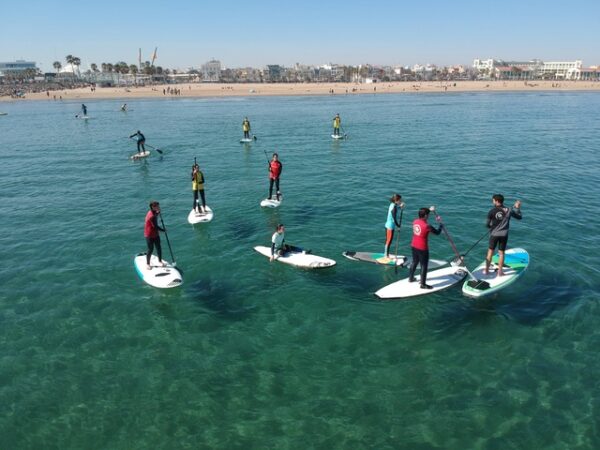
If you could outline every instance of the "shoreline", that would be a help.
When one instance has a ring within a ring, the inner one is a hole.
[[[204,98],[270,96],[286,96],[347,95],[421,93],[535,92],[549,91],[553,92],[592,91],[600,91],[600,82],[588,81],[545,81],[540,80],[528,81],[498,81],[454,81],[442,82],[436,81],[408,82],[384,82],[368,84],[346,83],[276,83],[272,84],[260,83],[237,84],[221,83],[188,83],[163,85],[96,88],[93,92],[90,87],[44,92],[26,93],[24,98],[0,97],[0,102],[13,102],[37,100],[57,101],[61,100],[130,99],[155,98]],[[168,90],[179,90],[178,94],[169,92]]]

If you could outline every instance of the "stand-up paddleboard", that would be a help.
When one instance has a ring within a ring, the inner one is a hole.
[[[523,275],[528,267],[530,261],[528,252],[521,248],[514,248],[506,250],[502,277],[497,277],[498,252],[493,257],[488,275],[484,274],[485,265],[485,261],[480,264],[472,273],[476,280],[468,280],[463,284],[462,291],[464,295],[474,298],[479,298],[491,295],[510,285]]]
[[[333,134],[331,135],[332,139],[337,140],[344,139],[345,137],[345,135],[335,135]]]
[[[134,264],[137,274],[143,281],[152,286],[158,288],[171,288],[180,286],[183,282],[183,278],[178,269],[166,261],[167,265],[163,267],[159,262],[157,255],[152,255],[150,260],[151,266],[151,270],[148,270],[146,262],[146,253],[139,253],[134,259]]]
[[[240,139],[240,143],[250,143],[256,141],[257,137],[253,135],[253,137],[251,138],[244,138]]]
[[[280,206],[283,199],[283,195],[281,194],[279,195],[279,199],[278,201],[276,197],[274,198],[268,199],[268,198],[261,201],[260,204],[261,207],[272,208],[276,208]]]
[[[388,285],[378,290],[375,295],[382,299],[408,298],[435,293],[448,288],[462,281],[467,276],[467,272],[463,268],[451,266],[432,271],[427,273],[427,284],[433,287],[430,289],[422,289],[420,286],[419,274],[416,274],[414,282],[410,283],[407,278],[398,281]]]
[[[310,269],[325,268],[332,267],[337,263],[333,260],[328,258],[322,257],[301,251],[290,251],[276,258],[277,261],[298,267]],[[264,246],[255,246],[254,250],[270,259],[271,254],[271,248]]]
[[[347,258],[354,261],[359,261],[372,263],[381,265],[398,266],[403,267],[408,259],[406,256],[400,255],[390,255],[387,257],[382,253],[357,252],[355,251],[346,251],[341,254]]]
[[[5,112],[0,112],[0,116],[5,116],[9,114]]]
[[[85,115],[86,116],[82,115],[76,115],[76,118],[84,120],[88,120],[93,119],[93,117]]]
[[[146,150],[145,152],[133,154],[130,158],[130,159],[135,160],[141,159],[150,156],[150,151]]]
[[[194,224],[208,222],[212,221],[214,216],[213,210],[209,207],[205,206],[205,213],[199,213],[194,209],[191,210],[188,216],[188,221],[190,224]]]

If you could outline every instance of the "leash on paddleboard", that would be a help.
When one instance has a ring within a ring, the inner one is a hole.
[[[167,242],[173,264],[172,263],[173,267],[177,267],[177,264],[175,258],[173,254],[172,249],[166,228],[162,216],[162,211],[159,215],[164,232]],[[181,268],[177,268],[181,273],[183,276],[183,271]]]

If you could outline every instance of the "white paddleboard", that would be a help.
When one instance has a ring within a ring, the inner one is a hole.
[[[241,140],[240,138],[240,143],[249,143],[254,142],[254,138],[242,138]]]
[[[383,253],[362,252],[350,251],[346,251],[341,254],[350,260],[373,263],[380,265],[383,265],[405,267],[409,267],[412,261],[411,257],[400,255],[390,255],[389,258],[385,257]],[[435,269],[449,264],[445,260],[429,259],[429,269]]]
[[[199,213],[194,209],[191,210],[188,216],[188,221],[190,224],[194,224],[208,222],[212,221],[214,216],[213,210],[207,206],[203,209],[205,209],[206,213]]]
[[[158,288],[171,288],[180,286],[183,282],[183,278],[178,269],[168,262],[163,260],[168,265],[164,267],[159,263],[157,256],[153,254],[151,257],[151,270],[147,270],[146,257],[146,253],[139,253],[134,259],[134,264],[137,274],[143,281],[152,286]]]
[[[292,265],[298,267],[310,269],[324,268],[333,267],[336,263],[334,260],[309,253],[292,251],[286,253],[282,256],[277,257],[276,260],[282,263]],[[255,246],[254,250],[270,259],[271,254],[271,248],[264,246]]]
[[[0,116],[4,116],[9,114],[5,112],[0,112]]]
[[[150,157],[150,151],[146,150],[145,152],[133,154],[130,158],[133,160],[136,160],[148,157],[149,155]]]
[[[382,299],[407,298],[430,294],[446,289],[460,282],[467,276],[467,272],[463,269],[459,267],[454,267],[450,266],[432,271],[427,273],[427,284],[433,287],[430,289],[420,289],[420,282],[418,273],[414,282],[410,283],[407,278],[398,281],[388,285],[378,290],[375,295]]]
[[[93,117],[85,115],[86,116],[81,115],[77,115],[76,118],[84,120],[88,120],[93,119]]]
[[[510,285],[523,275],[527,269],[530,261],[528,252],[521,248],[512,248],[506,250],[502,277],[497,277],[498,252],[492,257],[492,262],[489,274],[484,274],[485,265],[485,261],[480,264],[472,273],[475,278],[480,281],[479,283],[475,280],[468,280],[463,284],[462,291],[464,295],[474,298],[479,298],[491,295]]]
[[[340,139],[344,139],[345,136],[343,135],[335,135],[333,134],[331,135],[332,139],[338,140]]]
[[[265,199],[261,201],[260,206],[263,207],[272,208],[276,208],[280,206],[283,199],[283,195],[281,193],[279,196],[279,200],[278,200],[274,197],[270,199]]]

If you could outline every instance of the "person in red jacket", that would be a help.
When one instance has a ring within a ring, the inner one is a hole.
[[[146,254],[147,269],[151,270],[150,260],[155,246],[156,248],[159,261],[164,267],[166,264],[162,259],[162,252],[159,231],[166,232],[163,228],[159,226],[157,220],[160,213],[160,206],[158,201],[152,201],[149,205],[150,209],[146,215],[144,229],[144,235],[146,239],[148,250]]]
[[[282,170],[282,163],[278,159],[278,154],[273,152],[272,159],[269,163],[269,177],[270,181],[269,190],[269,195],[268,199],[272,199],[272,192],[274,183],[276,187],[276,197],[279,202],[280,198],[280,187],[279,183],[280,177]]]
[[[432,289],[432,286],[426,284],[429,257],[428,240],[428,236],[430,232],[439,235],[442,230],[443,224],[440,224],[440,227],[436,229],[427,222],[430,212],[430,208],[420,208],[418,212],[418,218],[413,221],[413,237],[411,245],[412,251],[412,262],[409,273],[409,282],[415,282],[414,276],[417,265],[421,265],[420,282],[421,289]]]

